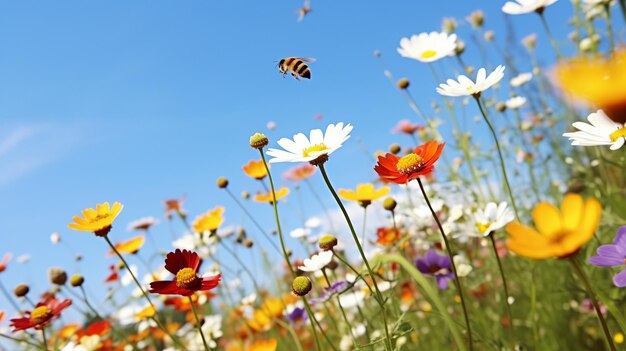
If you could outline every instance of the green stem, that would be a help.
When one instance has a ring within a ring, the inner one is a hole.
[[[460,279],[459,279],[455,262],[451,247],[444,230],[437,215],[432,206],[427,195],[420,178],[418,176],[417,180],[421,191],[426,203],[429,208],[431,213],[437,224],[449,257],[454,276],[461,302],[463,310],[468,337],[468,344],[470,351],[473,350],[473,342],[471,329],[468,312]]]
[[[207,342],[204,334],[202,330],[202,326],[198,317],[194,302],[192,298],[192,296],[188,296],[189,302],[195,318],[197,328],[202,339],[204,345],[205,351],[210,351],[210,349]]]
[[[596,295],[594,291],[587,275],[577,259],[577,255],[572,255],[569,259],[580,279],[582,280],[585,287],[599,319],[605,336],[606,341],[612,351],[616,351],[617,350],[613,342],[613,339],[608,328],[606,321],[603,315],[598,302]]]
[[[355,230],[350,218],[342,202],[333,187],[328,177],[323,162],[318,166],[327,186],[335,199],[342,212],[349,227],[350,231],[357,246],[357,248],[372,280],[376,294],[376,299],[381,309],[381,314],[383,321],[385,333],[385,345],[387,350],[389,351],[393,350],[391,337],[388,329],[385,310],[383,297],[379,289],[374,275],[369,262],[366,257]]]
[[[479,95],[474,95],[475,99],[482,115],[490,130],[495,142],[499,157],[501,169],[503,174],[503,178],[509,195],[509,197],[517,219],[520,219],[518,211],[509,181],[508,176],[506,170],[505,161],[502,153],[497,135],[495,130],[493,126],[489,120],[486,113],[484,109]]]
[[[357,349],[359,348],[355,337],[353,333],[351,324],[342,306],[340,299],[338,295],[336,295],[336,297],[337,303],[341,311],[343,317],[345,321],[348,326],[348,328],[351,338],[352,338],[354,347]],[[330,288],[331,286],[332,285],[324,268],[323,267],[322,272],[328,287]]]
[[[48,349],[47,337],[46,336],[45,327],[44,327],[40,330],[42,331],[43,343],[43,349],[47,351]]]
[[[41,349],[41,345],[36,344],[27,340],[15,338],[11,336],[1,333],[0,332],[0,337],[5,338],[12,341],[16,343],[24,343],[39,349],[40,347]]]
[[[170,333],[168,329],[161,323],[159,316],[158,311],[156,307],[134,274],[127,262],[124,258],[119,252],[114,245],[110,240],[106,234],[104,238],[112,250],[118,257],[126,268],[145,298],[150,304],[154,311],[154,315],[151,317],[162,331],[166,333],[173,341],[185,350],[187,349],[181,343],[179,339]]]
[[[609,39],[610,54],[612,55],[614,52],[614,33],[611,16],[611,11],[610,6],[612,5],[608,2],[604,4],[604,7],[606,15],[607,24],[607,28]]]
[[[15,310],[17,313],[23,316],[25,314],[24,313],[13,299],[10,293],[7,291],[5,286],[3,285],[1,281],[0,282],[0,290],[5,297],[5,298]]]
[[[538,13],[545,31],[547,36],[548,36],[549,40],[555,51],[557,58],[557,59],[561,59],[562,57],[560,50],[556,41],[552,35],[547,22],[543,13],[543,11],[539,12]]]
[[[619,3],[623,17],[626,23],[626,0],[619,0]]]
[[[364,248],[366,244],[366,229],[367,211],[367,206],[364,206],[363,222],[362,227],[362,244]]]
[[[513,319],[510,305],[508,301],[510,295],[509,293],[507,281],[505,276],[504,271],[497,249],[495,240],[492,232],[487,236],[489,236],[496,259],[500,273],[503,285],[504,293],[505,293],[504,300],[509,321],[511,330],[511,350],[516,350],[515,340],[515,336]]]

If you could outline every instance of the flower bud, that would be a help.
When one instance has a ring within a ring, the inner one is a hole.
[[[294,295],[302,297],[305,296],[311,291],[312,287],[312,283],[308,277],[304,276],[298,276],[293,280],[292,285],[292,292]]]
[[[224,177],[220,177],[219,179],[218,177],[217,184],[218,188],[220,188],[222,189],[227,187],[229,183],[228,179]]]
[[[410,83],[408,79],[406,78],[402,78],[397,81],[397,87],[402,90],[407,89],[410,85]]]
[[[338,244],[338,240],[337,239],[334,235],[329,234],[321,237],[318,244],[319,248],[325,251],[327,251],[331,250]]]
[[[401,146],[398,144],[392,144],[389,148],[389,150],[392,154],[397,155],[401,150]]]
[[[260,149],[268,145],[269,141],[267,137],[264,134],[260,133],[255,133],[255,134],[251,136],[249,142],[251,147],[256,149]]]
[[[444,17],[442,20],[442,30],[447,33],[451,33],[455,32],[456,28],[458,27],[458,23],[457,22],[454,18],[448,17]]]
[[[251,248],[253,246],[253,242],[254,241],[247,239],[243,241],[243,245],[247,248]]]
[[[484,37],[485,41],[490,42],[494,40],[495,35],[494,31],[490,30],[484,33]]]
[[[30,290],[28,285],[22,284],[17,285],[14,290],[14,295],[17,297],[24,297],[28,294]]]
[[[70,285],[73,287],[78,287],[82,286],[84,282],[84,278],[82,275],[78,274],[75,274],[70,277]]]
[[[250,199],[250,193],[247,191],[242,191],[241,196],[242,198],[246,200]]]
[[[504,112],[506,109],[507,108],[505,103],[501,102],[498,102],[495,106],[496,110],[499,112]]]
[[[383,205],[384,209],[391,212],[394,211],[397,205],[397,202],[392,197],[388,197],[384,199]]]
[[[49,278],[52,283],[61,286],[66,284],[68,278],[67,274],[63,269],[54,267],[49,269]]]
[[[467,17],[468,22],[476,29],[479,29],[483,27],[485,18],[484,14],[481,10],[477,10],[473,12]]]
[[[466,46],[465,42],[459,39],[456,42],[456,46],[455,51],[456,55],[461,55],[465,50]]]

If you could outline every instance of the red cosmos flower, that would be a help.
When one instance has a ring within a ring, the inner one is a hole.
[[[105,282],[113,282],[118,280],[118,270],[116,266],[117,265],[110,265],[109,270],[110,268],[111,273],[110,274],[105,280]]]
[[[55,298],[49,298],[44,301],[38,303],[33,311],[29,311],[25,312],[30,316],[10,320],[11,322],[10,326],[14,327],[13,332],[33,328],[40,330],[43,328],[55,318],[59,316],[63,310],[72,304],[72,301],[68,299],[61,301]]]
[[[188,296],[192,295],[197,291],[207,291],[214,288],[218,285],[221,278],[221,274],[202,278],[197,276],[197,271],[202,262],[197,253],[191,251],[176,249],[176,251],[168,253],[165,262],[165,269],[175,275],[175,279],[168,281],[157,281],[150,283],[150,292],[159,294]]]
[[[421,176],[430,174],[434,169],[434,164],[441,155],[445,143],[440,144],[435,141],[430,141],[415,148],[413,152],[401,157],[388,153],[386,155],[378,157],[378,162],[374,169],[382,179],[399,184],[404,184],[411,180],[415,179]]]
[[[410,135],[414,134],[416,131],[420,131],[426,128],[423,127],[423,126],[416,124],[413,123],[408,120],[402,120],[398,122],[398,124],[392,130],[392,132],[397,133],[404,133]]]

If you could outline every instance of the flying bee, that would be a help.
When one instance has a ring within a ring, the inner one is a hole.
[[[304,4],[301,8],[296,11],[298,14],[298,22],[301,22],[312,10],[310,6],[310,2],[309,0],[305,0]]]
[[[298,81],[300,77],[310,79],[311,75],[311,72],[308,66],[305,62],[311,63],[316,60],[312,58],[305,58],[289,57],[283,59],[278,63],[278,67],[280,72],[284,77],[287,73],[291,73],[291,75]]]

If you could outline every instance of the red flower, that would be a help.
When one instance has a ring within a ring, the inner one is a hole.
[[[434,169],[434,164],[441,155],[445,143],[440,144],[435,141],[430,141],[415,148],[413,152],[401,157],[388,153],[386,155],[378,157],[378,162],[374,169],[382,179],[399,184],[404,184],[423,175],[429,175]]]
[[[63,310],[72,304],[71,300],[67,299],[61,302],[55,298],[47,298],[45,301],[38,303],[33,311],[27,311],[28,317],[17,318],[9,320],[11,321],[10,326],[14,327],[13,332],[33,328],[40,330],[53,320],[55,318],[60,315]]]
[[[150,292],[160,294],[189,296],[193,294],[197,291],[207,291],[214,288],[218,285],[221,278],[221,274],[214,276],[200,278],[197,274],[197,271],[202,262],[197,253],[191,251],[178,249],[174,252],[169,252],[165,260],[165,268],[170,272],[175,275],[175,279],[168,281],[157,281],[150,283]]]
[[[118,270],[116,266],[117,265],[110,265],[109,270],[110,268],[111,273],[110,274],[105,280],[105,282],[113,282],[118,280]]]

